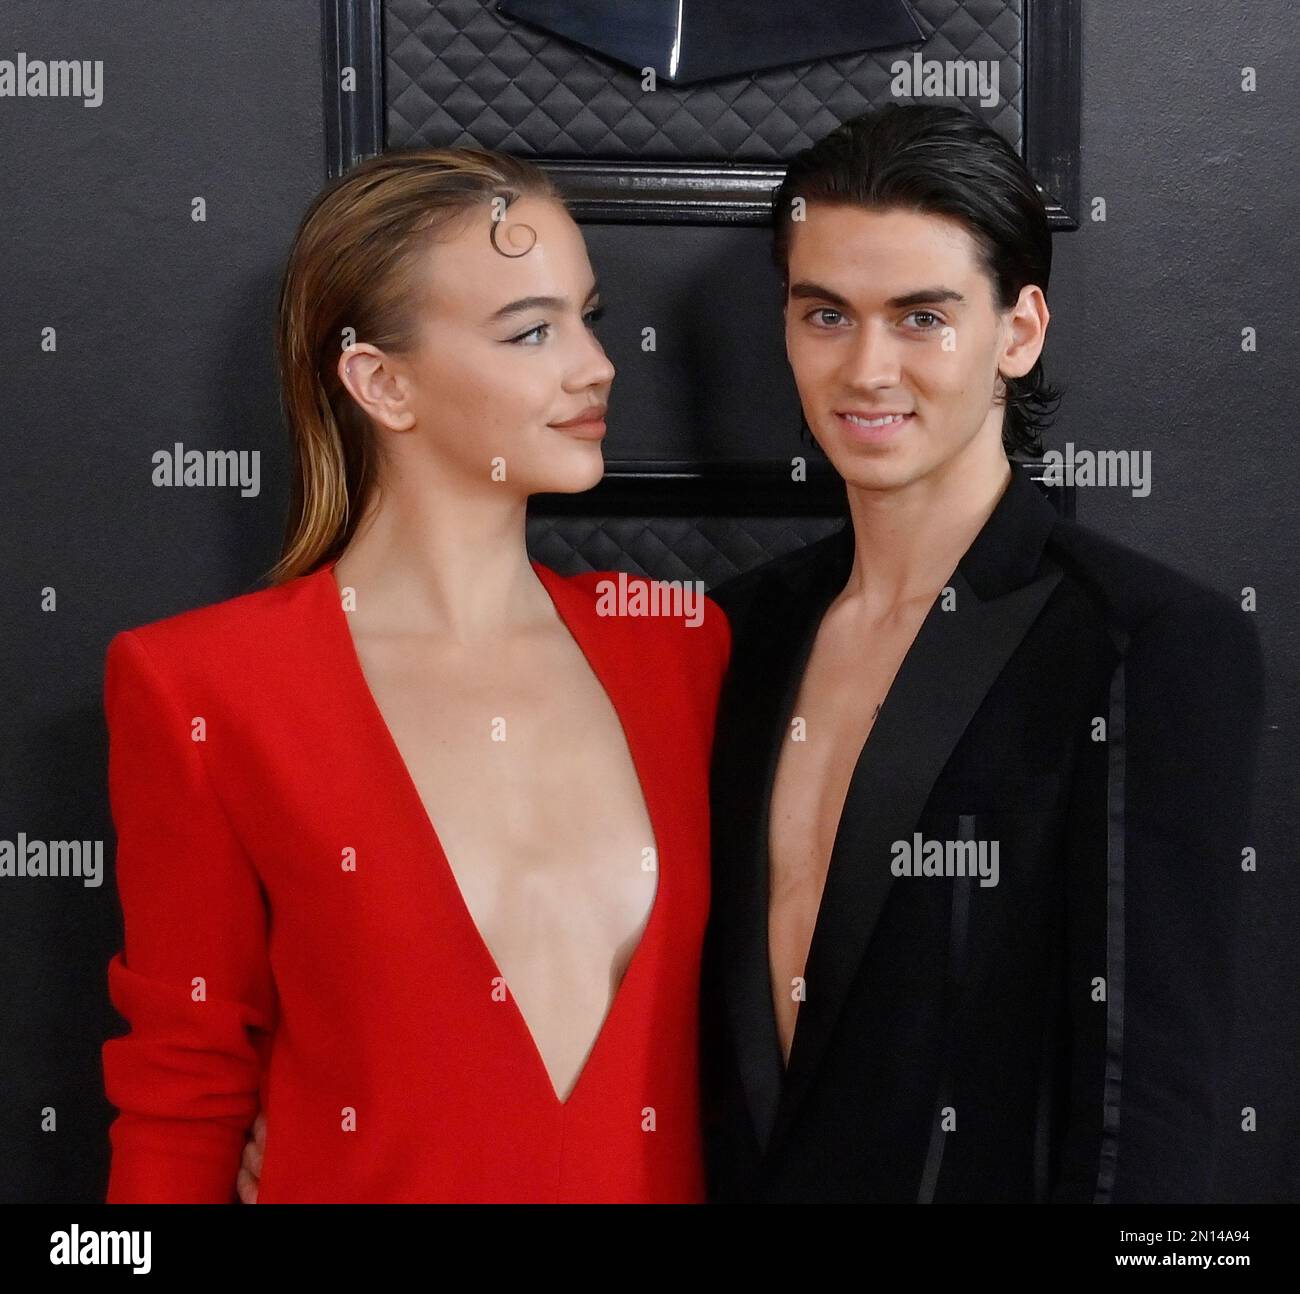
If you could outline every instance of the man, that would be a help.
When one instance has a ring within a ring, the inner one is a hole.
[[[1250,617],[1231,600],[1058,516],[1032,483],[1011,469],[1006,450],[1040,452],[1036,432],[1054,398],[1041,373],[1051,246],[1045,208],[1020,158],[993,130],[956,108],[895,105],[848,123],[794,160],[774,203],[774,253],[784,281],[786,348],[809,428],[846,483],[850,520],[838,533],[732,580],[713,593],[731,619],[734,650],[715,735],[713,913],[706,952],[703,1025],[711,1194],[717,1201],[1199,1201],[1213,1199],[1214,1128],[1224,1105],[1235,909],[1261,711],[1259,647]]]

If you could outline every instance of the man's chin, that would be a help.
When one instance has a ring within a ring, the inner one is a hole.
[[[894,453],[866,453],[859,452],[838,452],[831,457],[832,465],[848,486],[864,490],[883,491],[898,489],[911,483],[923,474],[922,467],[911,456]]]

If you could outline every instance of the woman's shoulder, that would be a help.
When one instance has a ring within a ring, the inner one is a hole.
[[[108,643],[107,661],[130,654],[141,654],[157,667],[175,666],[189,673],[216,672],[234,682],[250,682],[248,671],[257,669],[258,661],[285,652],[291,645],[291,639],[302,632],[308,609],[315,607],[322,592],[321,581],[329,577],[327,568],[322,568],[276,585],[249,591],[131,626],[115,633]]]

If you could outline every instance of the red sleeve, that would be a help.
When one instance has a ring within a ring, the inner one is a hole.
[[[109,730],[109,794],[117,837],[116,878],[125,924],[125,949],[108,962],[109,998],[130,1025],[130,1033],[104,1043],[102,1054],[107,1099],[120,1111],[110,1127],[112,1154],[107,1202],[232,1203],[243,1144],[258,1107],[261,1064],[256,1037],[274,1026],[275,999],[266,946],[266,910],[258,877],[237,839],[209,780],[206,759],[224,736],[209,724],[205,743],[193,739],[195,719],[159,671],[136,633],[125,630],[109,642],[103,695]]]

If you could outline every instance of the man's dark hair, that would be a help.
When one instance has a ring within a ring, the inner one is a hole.
[[[969,110],[945,105],[891,104],[849,120],[794,158],[774,199],[772,253],[784,287],[788,285],[788,264],[794,199],[875,209],[902,209],[945,216],[960,221],[975,242],[1000,310],[1010,308],[1026,283],[1047,290],[1053,251],[1045,206],[1026,165],[1001,135]],[[1040,358],[1026,376],[1004,378],[1007,390],[1002,439],[1007,453],[1042,455],[1041,434],[1060,399],[1060,391],[1046,382]]]

